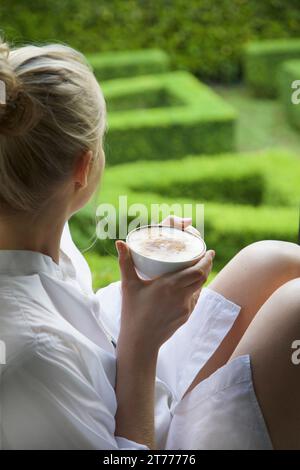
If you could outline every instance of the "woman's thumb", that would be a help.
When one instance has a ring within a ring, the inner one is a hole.
[[[122,280],[135,280],[139,279],[135,270],[133,262],[131,256],[129,248],[126,243],[120,240],[119,239],[116,243],[116,248],[118,252],[119,258],[119,263],[121,274]]]

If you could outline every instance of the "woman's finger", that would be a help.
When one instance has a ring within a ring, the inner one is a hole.
[[[122,282],[132,280],[136,281],[140,280],[140,279],[137,274],[131,257],[130,251],[126,243],[120,240],[119,239],[116,243],[116,247],[118,252],[119,258],[119,263],[121,274]]]
[[[191,218],[183,218],[172,215],[169,215],[168,217],[164,219],[161,223],[161,225],[168,226],[172,227],[179,228],[182,230],[183,230],[191,224],[192,220]]]
[[[191,299],[192,297],[194,298],[198,298],[202,289],[204,284],[205,284],[206,279],[203,278],[201,282],[197,281],[194,283],[188,286],[182,291],[181,291],[183,296],[186,298]]]
[[[184,288],[196,282],[205,282],[210,272],[212,267],[212,263],[215,253],[213,250],[209,250],[199,262],[192,266],[177,272],[170,274],[164,276],[175,285],[179,287],[180,286]]]

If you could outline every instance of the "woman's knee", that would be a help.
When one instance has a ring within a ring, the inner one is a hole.
[[[252,255],[256,253],[265,253],[272,256],[276,255],[280,257],[283,256],[294,256],[300,258],[300,246],[294,243],[285,241],[277,240],[262,240],[251,243],[244,248],[239,252],[243,254]]]
[[[256,270],[260,268],[265,271],[268,270],[274,274],[282,272],[288,274],[287,280],[300,276],[300,248],[297,244],[285,241],[269,240],[263,240],[251,244],[244,248],[238,253],[237,258],[240,262],[246,263],[249,267],[253,267]]]
[[[209,287],[242,307],[242,312],[245,317],[246,325],[265,302],[278,288],[292,279],[300,277],[300,247],[292,243],[280,241],[266,240],[251,244],[240,251],[225,267],[210,284]]]
[[[288,352],[292,342],[296,339],[300,339],[300,277],[287,281],[276,290],[273,293],[262,306],[253,320],[235,351],[234,356],[246,353],[253,354],[260,353],[265,350],[265,355],[270,355],[281,350]]]

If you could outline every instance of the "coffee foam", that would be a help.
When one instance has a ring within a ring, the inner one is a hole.
[[[161,227],[154,226],[150,227],[142,228],[131,233],[128,241],[130,247],[138,253],[146,257],[162,261],[175,262],[188,261],[200,255],[204,248],[202,240],[187,232],[169,227]]]

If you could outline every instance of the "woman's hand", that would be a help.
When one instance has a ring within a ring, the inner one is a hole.
[[[164,219],[160,224],[165,226],[169,226],[177,228],[184,230],[189,226],[190,226],[192,222],[192,218],[183,218],[172,215],[170,215]]]
[[[155,437],[154,413],[155,403],[155,385],[156,367],[159,348],[178,328],[186,322],[194,308],[203,285],[207,278],[212,266],[214,251],[208,251],[204,257],[195,265],[175,273],[166,274],[152,280],[143,280],[137,274],[133,264],[128,246],[119,240],[116,244],[118,250],[122,281],[122,301],[121,324],[116,353],[117,358],[116,379],[115,391],[118,405],[116,416],[116,435],[144,444],[150,449],[156,448]],[[169,217],[162,224],[185,228],[192,223],[190,219],[176,219]]]
[[[176,330],[187,321],[197,302],[201,289],[211,270],[214,251],[208,251],[202,259],[195,265],[174,273],[165,274],[152,280],[142,280],[137,274],[133,264],[128,246],[123,241],[118,241],[117,245],[122,281],[122,306],[120,340],[126,338],[127,347],[135,346],[140,352],[147,351],[157,351],[164,342],[173,335]]]

